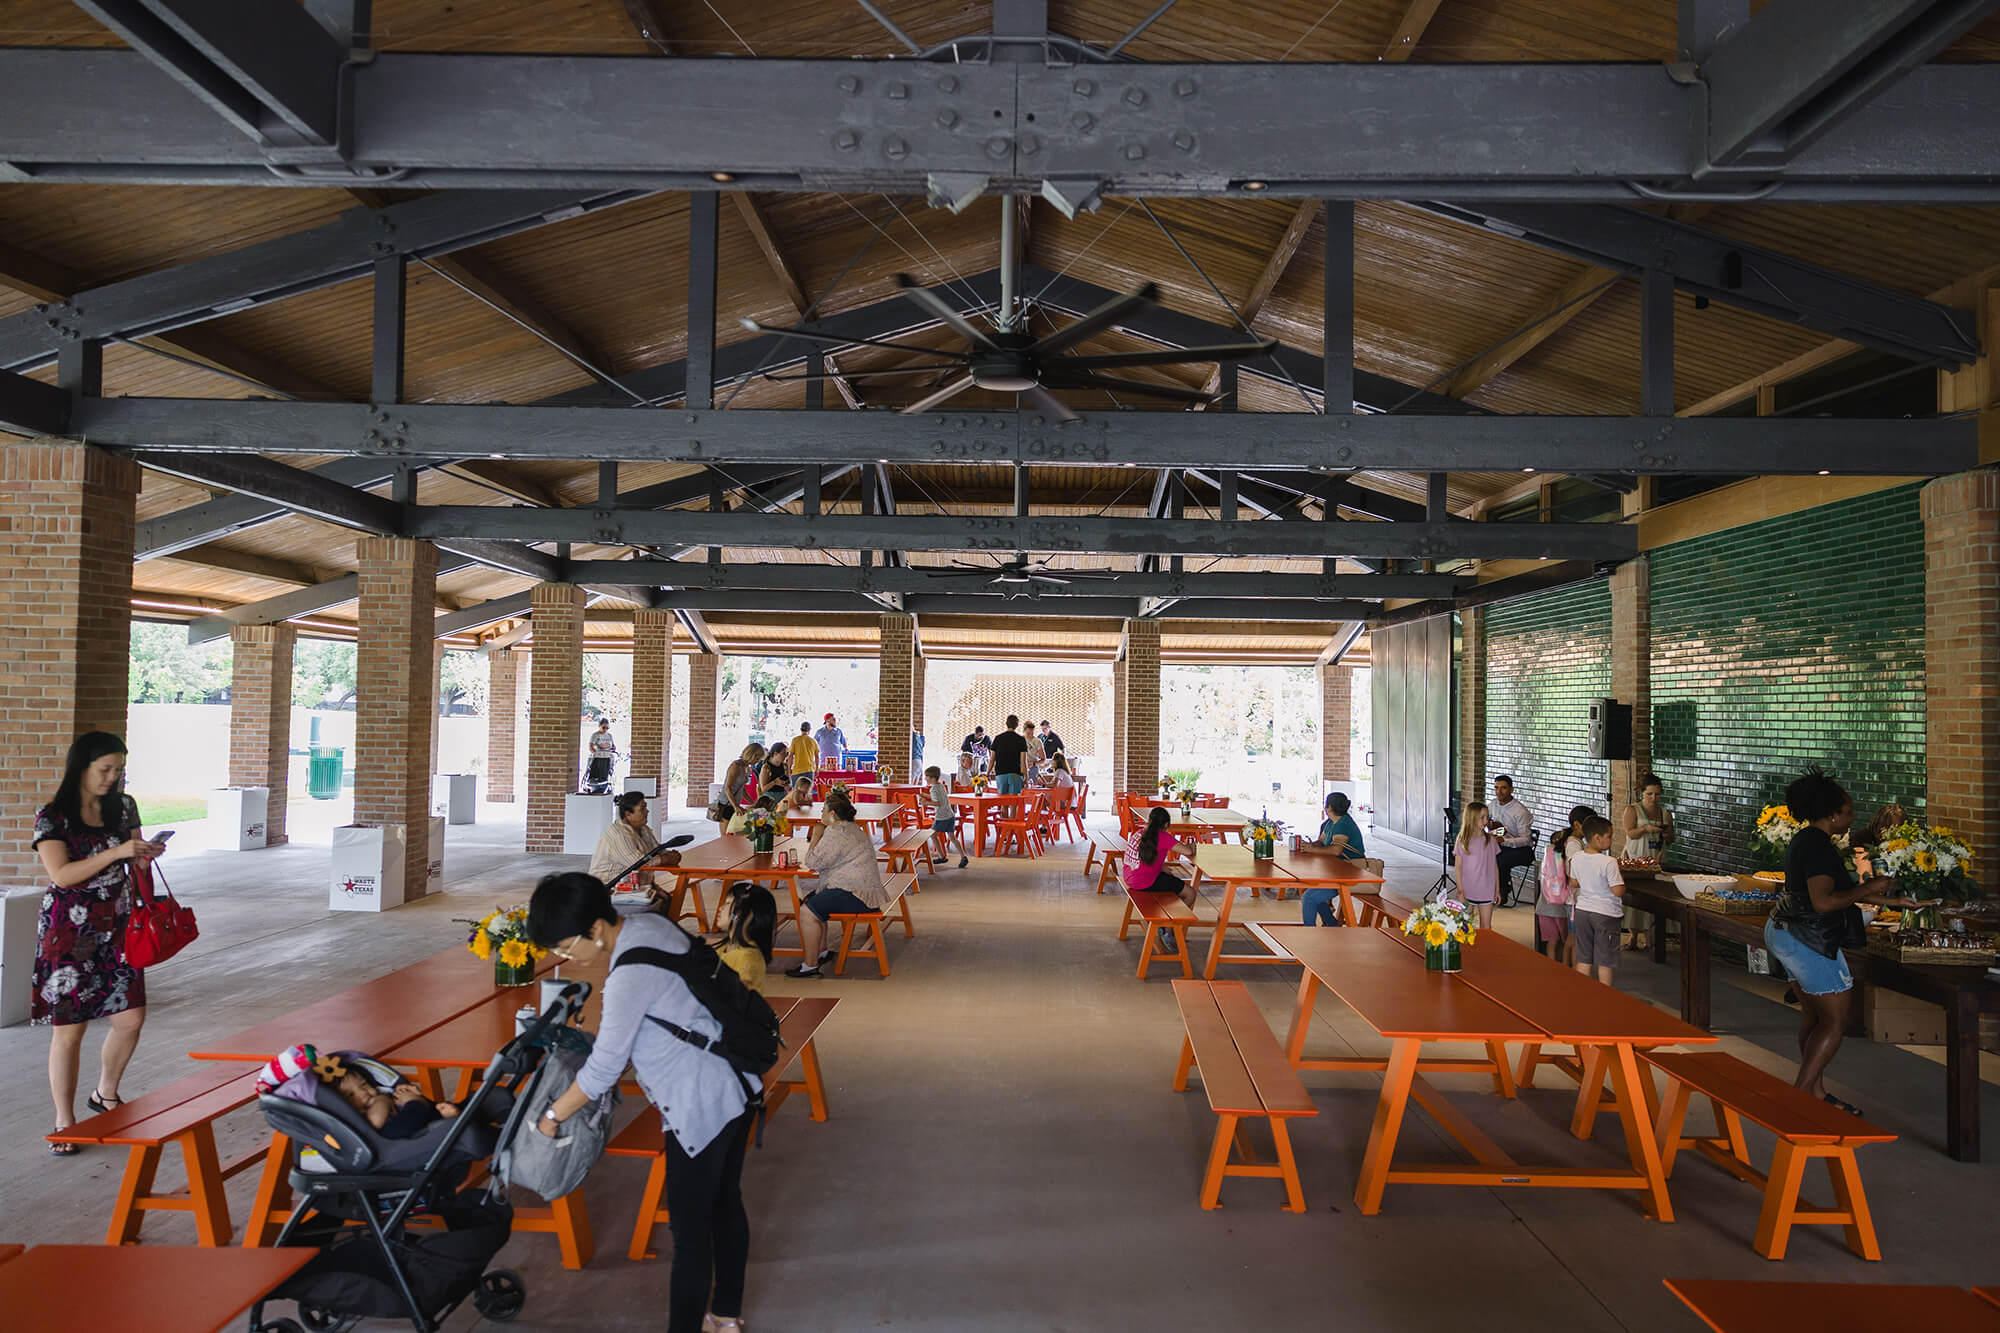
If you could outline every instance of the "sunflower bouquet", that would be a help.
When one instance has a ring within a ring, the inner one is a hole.
[[[1259,818],[1250,822],[1246,831],[1247,837],[1253,846],[1255,855],[1261,858],[1268,858],[1273,854],[1275,843],[1279,835],[1279,827],[1276,821],[1265,818]]]
[[[1806,826],[1793,816],[1787,805],[1781,803],[1764,806],[1756,820],[1751,847],[1757,858],[1760,870],[1783,870],[1789,843]],[[1832,839],[1852,872],[1854,866],[1849,834],[1843,833]]]
[[[854,794],[851,785],[843,780],[832,784],[828,791],[826,799],[830,800],[837,795],[850,803],[854,803]]]
[[[492,959],[495,967],[496,984],[521,985],[532,979],[533,964],[547,956],[547,951],[533,944],[527,933],[527,908],[523,906],[496,909],[477,921],[462,919],[455,920],[472,928],[467,939],[468,950],[482,960]]]
[[[1403,923],[1403,933],[1421,938],[1426,946],[1426,965],[1431,971],[1458,972],[1461,946],[1470,946],[1476,939],[1476,918],[1471,908],[1457,901],[1442,899],[1423,905],[1410,913]]]
[[[1940,897],[1952,902],[1966,902],[1981,895],[1969,872],[1975,856],[1969,846],[1950,827],[1907,821],[1887,830],[1878,846],[1874,860],[1878,872],[1896,877],[1900,891],[1918,898]]]

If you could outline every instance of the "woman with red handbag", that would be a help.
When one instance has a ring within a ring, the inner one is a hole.
[[[145,865],[164,850],[164,843],[144,839],[136,804],[121,789],[127,751],[118,737],[102,731],[81,735],[70,747],[61,784],[52,800],[37,813],[32,842],[51,879],[41,904],[30,1021],[54,1026],[49,1071],[58,1131],[76,1122],[73,1107],[84,1031],[91,1019],[108,1018],[111,1027],[102,1046],[97,1084],[86,1104],[98,1114],[120,1104],[118,1085],[136,1046],[145,1018],[144,975],[125,958],[125,938],[134,903],[130,863]],[[56,1156],[76,1152],[75,1144],[51,1144]]]

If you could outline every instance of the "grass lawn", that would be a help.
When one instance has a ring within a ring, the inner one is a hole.
[[[139,809],[145,827],[186,822],[206,818],[208,811],[208,802],[203,798],[180,795],[153,795],[130,793]]]

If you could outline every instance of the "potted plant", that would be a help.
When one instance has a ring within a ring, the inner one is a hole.
[[[756,807],[745,814],[745,829],[751,838],[754,853],[767,853],[773,850],[777,831],[778,817],[775,812]]]
[[[1876,869],[1895,878],[1901,893],[1917,899],[1937,898],[1955,904],[1976,900],[1981,893],[1967,872],[1974,859],[1972,849],[1950,828],[1906,821],[1886,831],[1874,857]]]
[[[1271,859],[1274,854],[1276,840],[1278,836],[1278,826],[1276,822],[1265,818],[1259,818],[1247,826],[1253,849],[1253,855],[1258,859]]]
[[[1403,925],[1403,933],[1419,936],[1425,941],[1426,970],[1448,973],[1461,971],[1461,948],[1472,944],[1476,938],[1475,917],[1471,909],[1462,903],[1447,899],[1423,905],[1408,916]]]
[[[533,981],[536,962],[547,956],[547,951],[534,945],[527,935],[527,908],[523,906],[496,909],[480,920],[454,919],[471,927],[466,946],[477,957],[494,961],[495,985],[505,987],[525,986]]]

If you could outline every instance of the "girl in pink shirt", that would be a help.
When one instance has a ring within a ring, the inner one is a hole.
[[[1490,930],[1497,886],[1497,856],[1500,840],[1486,831],[1489,820],[1488,806],[1480,802],[1470,802],[1465,806],[1457,847],[1458,887],[1464,901],[1476,909],[1480,930]]]
[[[1167,866],[1180,842],[1167,830],[1172,818],[1171,808],[1162,806],[1153,808],[1144,827],[1128,837],[1122,873],[1125,885],[1133,891],[1176,892],[1183,903],[1192,908],[1196,900],[1195,891],[1190,880]],[[1160,946],[1170,950],[1175,947],[1171,929],[1159,927]]]

